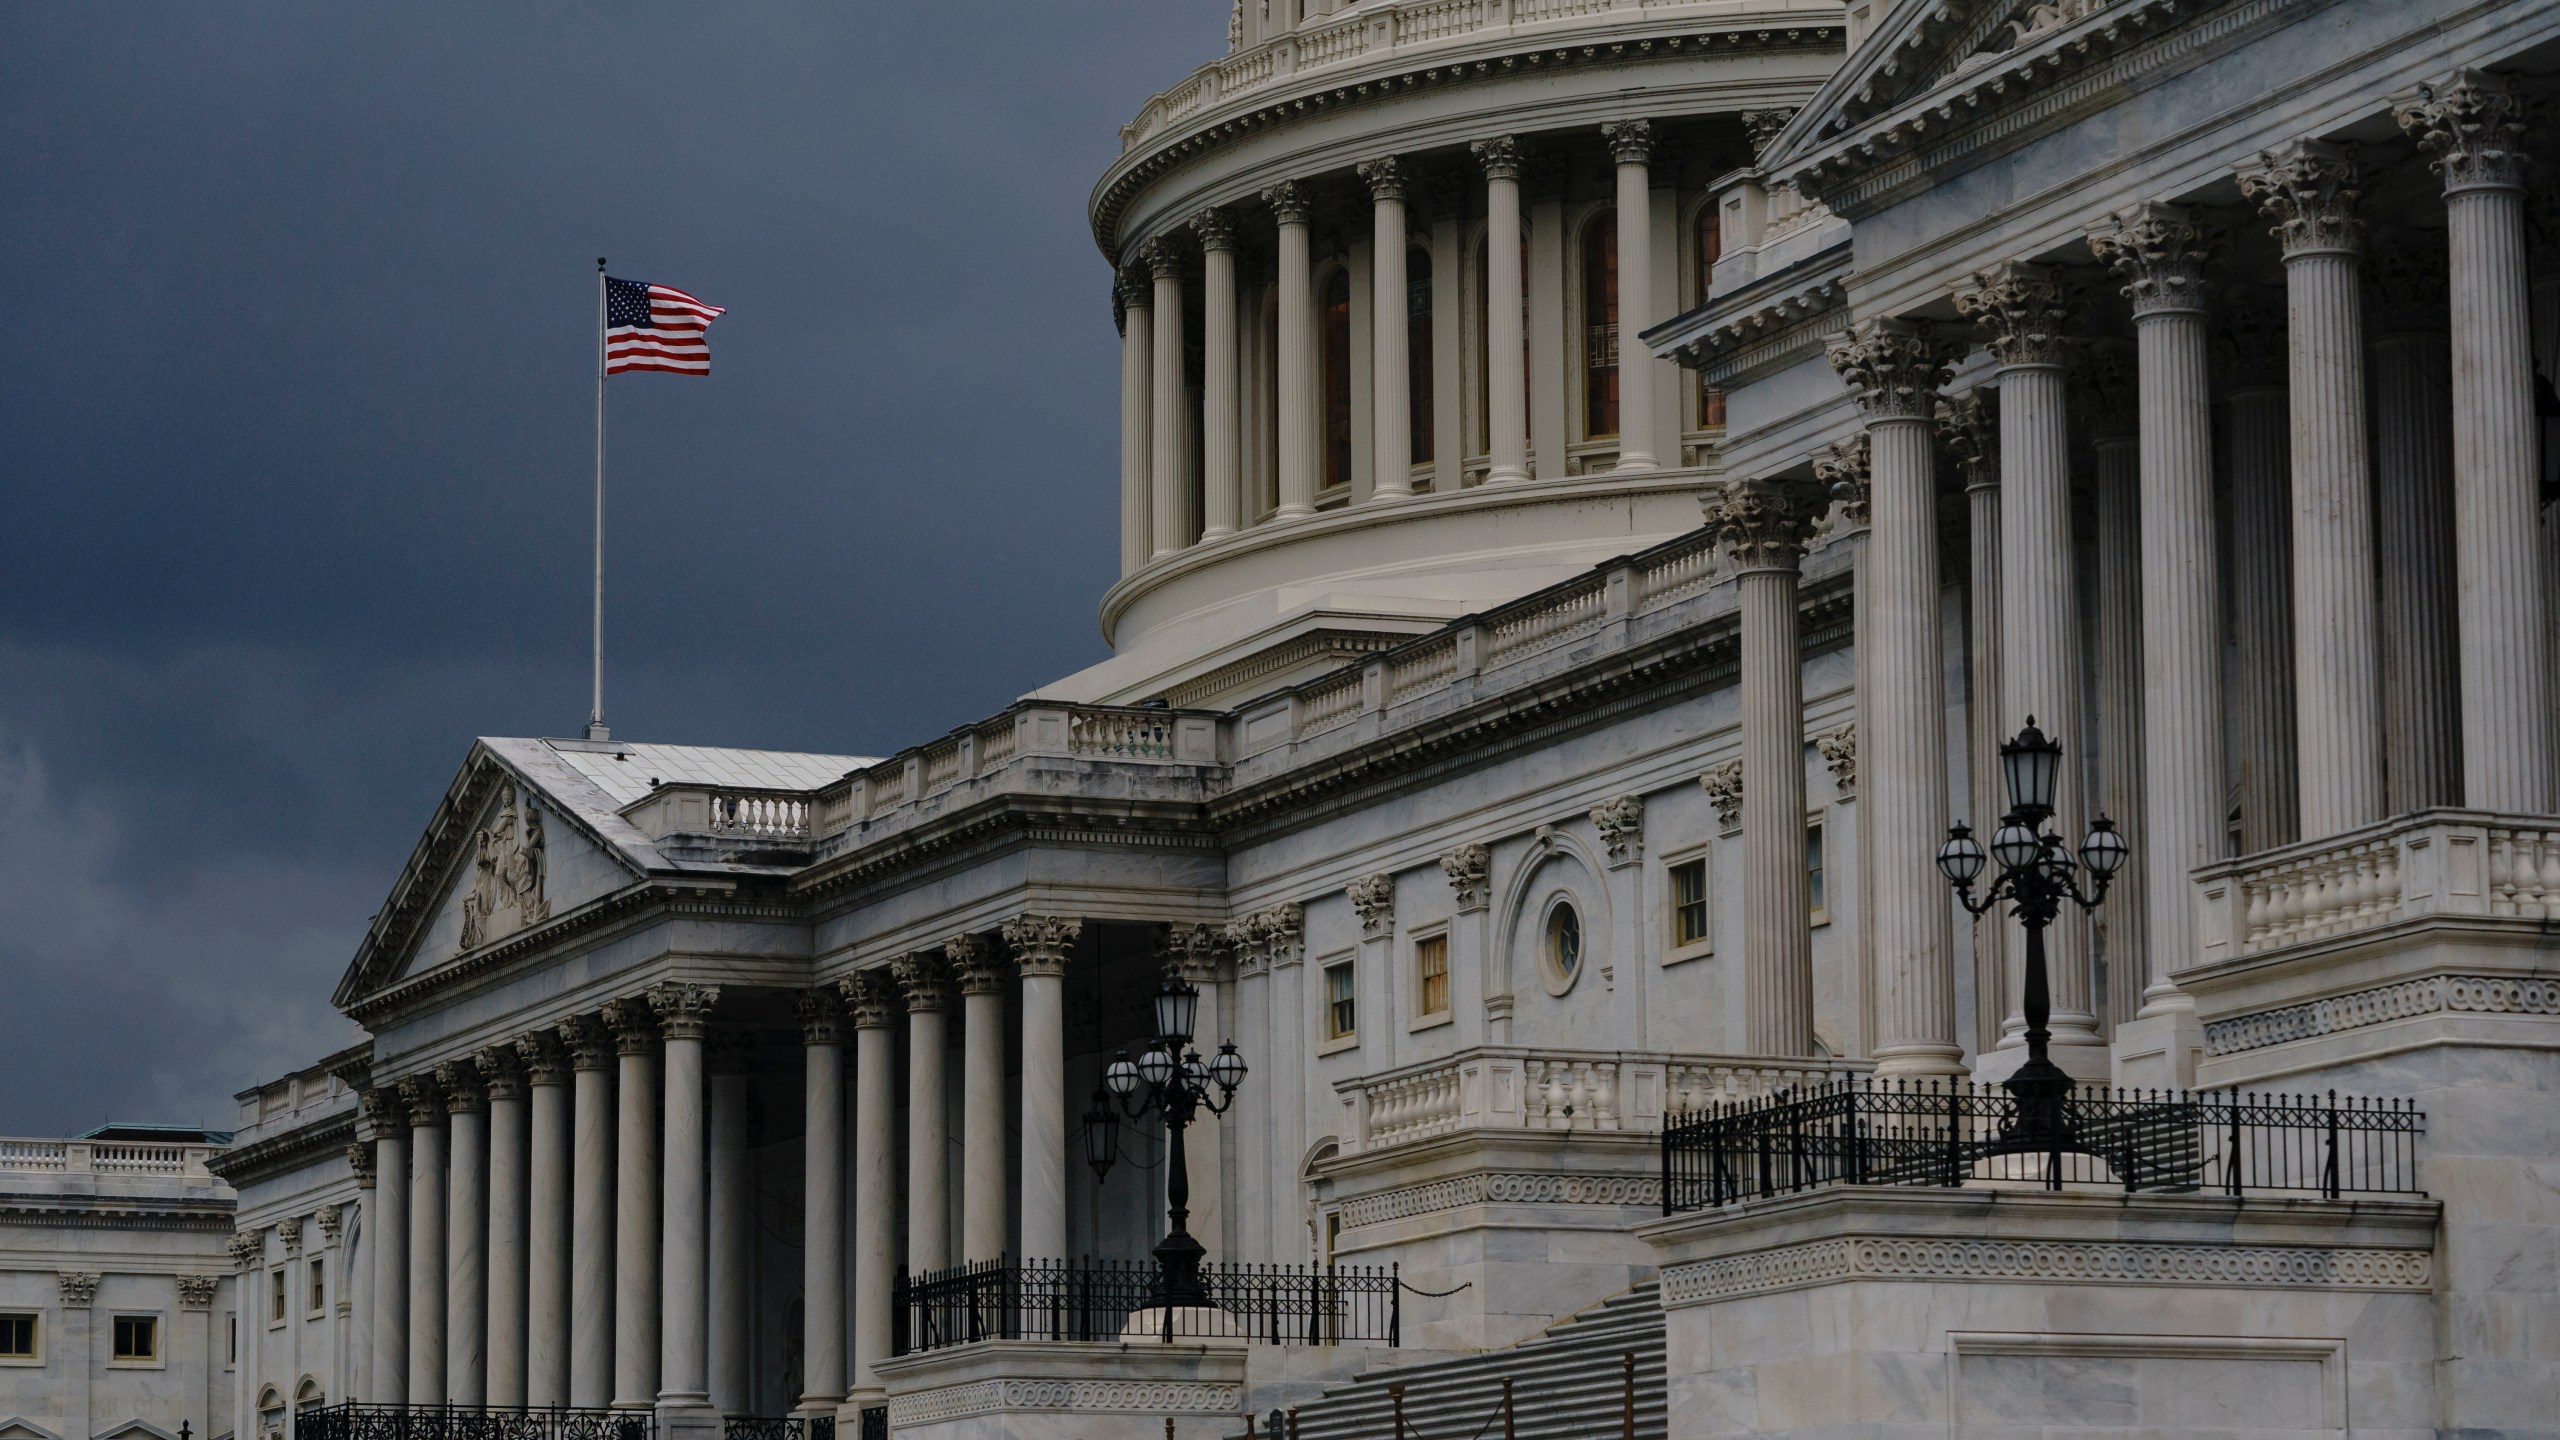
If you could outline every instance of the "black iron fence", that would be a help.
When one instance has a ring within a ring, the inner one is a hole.
[[[889,1413],[887,1406],[863,1407],[859,1412],[860,1427],[859,1440],[890,1440]]]
[[[836,1416],[830,1415],[773,1417],[732,1415],[724,1418],[724,1440],[834,1440],[837,1428]]]
[[[1395,1267],[1315,1267],[1207,1264],[1200,1272],[1207,1305],[1167,1307],[1155,1261],[1006,1259],[897,1278],[893,1302],[892,1349],[901,1354],[994,1339],[1077,1341],[1240,1339],[1264,1343],[1317,1345],[1353,1341],[1399,1343],[1401,1284]]]
[[[2036,1127],[2021,1125],[2016,1099],[1996,1084],[1877,1081],[1862,1077],[1671,1118],[1661,1140],[1665,1212],[1680,1213],[1834,1185],[1958,1186],[2013,1182],[2187,1193],[2301,1192],[2323,1195],[2419,1195],[2417,1149],[2425,1118],[2410,1102],[2337,1097],[2074,1088],[2061,1103],[2062,1124],[2030,1139]]]
[[[546,1407],[427,1406],[345,1403],[300,1410],[295,1421],[299,1440],[653,1440],[655,1429],[654,1415],[648,1411]]]

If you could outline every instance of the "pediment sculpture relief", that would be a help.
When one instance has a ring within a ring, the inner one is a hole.
[[[1997,61],[2043,35],[2079,21],[2106,8],[2109,0],[2035,0],[2017,7],[2013,16],[2005,21],[2006,35],[1999,35],[1964,58],[1938,80],[1939,85],[1970,74]]]
[[[502,788],[498,804],[489,821],[478,830],[475,841],[471,889],[464,899],[460,949],[473,950],[548,918],[545,836],[539,807],[513,786]]]

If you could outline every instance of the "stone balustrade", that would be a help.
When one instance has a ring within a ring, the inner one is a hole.
[[[186,1143],[26,1139],[0,1139],[0,1174],[59,1176],[90,1175],[209,1178],[206,1162],[220,1147]]]
[[[1345,1154],[1376,1151],[1467,1130],[1492,1129],[1652,1134],[1661,1131],[1666,1115],[1766,1096],[1795,1087],[1827,1084],[1860,1066],[1823,1061],[1772,1064],[1764,1059],[1669,1052],[1587,1051],[1485,1045],[1441,1059],[1338,1083],[1337,1090],[1352,1099],[1357,1126]]]
[[[2560,914],[2560,824],[2549,817],[2505,816],[2479,811],[2436,809],[2406,815],[2314,842],[2297,844],[2198,869],[2193,880],[2199,919],[2200,963],[2207,965],[2370,932],[2433,917],[2513,918],[2538,922]]]

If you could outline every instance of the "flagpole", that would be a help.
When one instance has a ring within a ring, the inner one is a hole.
[[[606,328],[607,313],[605,257],[597,258],[597,342],[594,518],[591,716],[586,730],[589,741],[610,739],[602,714],[602,613],[604,552]]]

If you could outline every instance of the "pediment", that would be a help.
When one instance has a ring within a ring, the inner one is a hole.
[[[10,1416],[0,1419],[0,1440],[62,1440],[55,1432],[21,1416]]]
[[[158,1425],[139,1418],[133,1418],[95,1431],[94,1440],[180,1440],[176,1434]]]
[[[2110,0],[1907,0],[1894,8],[1778,136],[1761,162],[1772,172],[1866,120],[1993,63],[2016,48],[2102,11]]]

